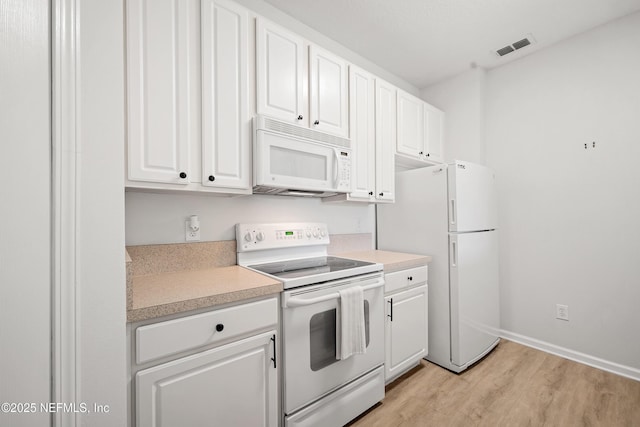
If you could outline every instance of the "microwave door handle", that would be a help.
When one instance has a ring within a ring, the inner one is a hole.
[[[334,178],[333,183],[334,183],[333,187],[338,189],[338,177],[339,157],[338,150],[334,148]]]

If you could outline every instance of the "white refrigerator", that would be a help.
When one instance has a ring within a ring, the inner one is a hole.
[[[498,344],[499,316],[498,244],[497,214],[494,172],[487,167],[462,161],[396,173],[396,200],[394,204],[377,205],[377,237],[379,249],[406,252],[433,256],[428,268],[428,353],[426,359],[454,372],[461,372],[490,352]]]

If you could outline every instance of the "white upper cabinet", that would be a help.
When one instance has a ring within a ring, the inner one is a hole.
[[[259,17],[256,21],[256,38],[257,60],[256,66],[257,88],[257,113],[281,119],[286,122],[308,125],[306,94],[307,81],[306,77],[307,73],[305,57],[304,41],[301,37]]]
[[[443,151],[444,112],[426,103],[424,104],[425,112],[426,140],[425,149],[426,156],[430,161],[437,162],[444,162]]]
[[[376,154],[375,135],[375,78],[368,73],[352,66],[350,70],[350,95],[349,99],[350,109],[350,135],[353,146],[355,162],[352,177],[353,190],[349,196],[349,200],[375,201]]]
[[[396,151],[398,164],[405,167],[422,167],[443,161],[442,150],[442,134],[444,113],[418,98],[398,89],[397,102],[397,146]]]
[[[310,122],[312,128],[336,134],[347,138],[349,133],[348,96],[348,66],[347,62],[336,56],[311,44],[309,48],[309,62],[310,70],[309,74],[310,90]]]
[[[249,112],[249,15],[247,10],[228,0],[126,0],[127,38],[128,172],[126,186],[136,188],[163,189],[247,194],[251,191],[251,124]]]
[[[395,172],[394,155],[396,144],[396,95],[397,89],[393,86],[379,79],[376,79],[376,94],[375,124],[376,146],[376,190],[375,197],[377,202],[391,202],[395,201]]]
[[[418,98],[398,89],[397,98],[397,152],[403,154],[415,157],[419,157],[424,154],[425,130],[424,102]]]
[[[248,30],[249,18],[247,10],[231,2],[220,0],[201,0],[202,97],[202,186],[244,189],[251,188],[251,124],[248,108],[248,54]]]
[[[188,184],[192,178],[189,159],[191,142],[197,137],[197,104],[193,103],[197,88],[198,53],[192,29],[198,27],[197,3],[174,0],[128,0],[126,6],[127,48],[128,180],[183,185]]]
[[[257,85],[256,108],[258,114],[270,116],[288,122],[348,138],[349,127],[348,108],[348,62],[314,45],[307,46],[303,38],[258,16],[256,22],[256,81]]]
[[[351,173],[352,185],[352,192],[322,199],[325,202],[346,201],[367,203],[376,201],[376,172],[375,99],[375,77],[367,72],[351,65],[349,71],[349,102],[350,138],[354,155]]]

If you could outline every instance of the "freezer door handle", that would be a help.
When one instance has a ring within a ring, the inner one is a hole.
[[[452,241],[451,244],[451,267],[456,267],[457,265],[457,246],[455,241]]]
[[[452,225],[456,223],[456,219],[455,217],[456,213],[455,208],[455,201],[456,200],[452,199],[450,201],[450,222]]]

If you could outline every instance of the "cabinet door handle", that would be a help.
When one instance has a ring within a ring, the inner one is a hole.
[[[211,174],[208,178],[208,180],[212,182],[215,181],[215,177],[212,175]]]
[[[297,118],[298,121],[303,120],[303,116],[301,115],[300,114]]]
[[[188,175],[184,172],[180,172],[179,175],[179,176],[181,179],[185,179],[187,176]]]
[[[271,359],[273,362],[273,367],[275,368],[277,367],[276,362],[277,357],[276,352],[276,335],[274,334],[271,338],[271,340],[273,344],[273,356]]]
[[[217,324],[216,327],[216,331],[221,332],[223,331],[224,327],[224,325],[222,324]]]
[[[408,278],[409,281],[412,281],[413,279],[412,275],[411,277],[410,275]]]
[[[422,155],[425,153],[422,151],[420,151],[419,154]]]
[[[389,317],[391,322],[393,321],[393,299],[392,297],[389,301],[390,307],[390,314],[386,316]]]
[[[380,195],[378,196],[382,196],[381,197],[385,194],[382,192],[378,194]]]
[[[368,194],[371,196],[374,194],[373,191],[370,191]]]
[[[426,156],[429,157],[430,155],[431,154],[427,153]]]
[[[315,120],[314,123],[314,125],[319,125],[319,120]]]

